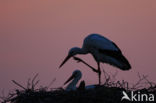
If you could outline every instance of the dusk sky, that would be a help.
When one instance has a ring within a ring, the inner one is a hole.
[[[60,69],[58,68],[62,61],[66,56],[70,48],[76,46],[81,47],[84,39],[88,34],[93,33],[98,33],[110,39],[116,43],[120,48],[125,56],[129,61],[132,67],[131,71],[122,71],[118,69],[107,64],[101,64],[101,68],[105,69],[109,75],[118,72],[116,79],[119,80],[124,80],[129,82],[133,85],[138,79],[137,73],[148,75],[148,79],[154,82],[156,82],[156,20],[156,0],[1,0],[0,3],[0,63],[0,93],[3,89],[6,91],[16,88],[17,86],[12,83],[11,80],[15,80],[24,86],[26,86],[28,78],[32,78],[38,72],[40,81],[39,85],[46,86],[55,78],[57,79],[51,87],[60,87],[72,73],[76,68],[82,71],[83,75],[82,79],[88,84],[98,84],[98,78],[96,74],[92,72],[89,68],[80,63],[76,63],[72,58]],[[87,62],[95,67],[97,66],[92,56],[89,54],[87,55],[76,56],[83,58]]]

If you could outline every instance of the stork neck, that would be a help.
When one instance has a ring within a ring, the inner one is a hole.
[[[79,54],[87,54],[88,53],[86,49],[82,48],[79,48],[78,53]]]
[[[76,85],[80,79],[81,78],[76,78],[67,86],[66,90],[75,90],[76,89]]]

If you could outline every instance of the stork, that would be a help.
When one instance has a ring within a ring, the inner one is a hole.
[[[69,84],[67,86],[65,90],[68,91],[73,91],[78,89],[79,90],[84,90],[93,89],[98,86],[96,85],[90,85],[85,87],[85,82],[83,81],[82,80],[78,88],[76,88],[76,84],[78,83],[82,76],[82,74],[80,70],[75,70],[72,74],[67,80],[64,84],[65,86],[68,82]],[[72,82],[69,81],[73,80],[72,81]],[[71,83],[69,83],[69,82],[70,82]]]
[[[127,59],[125,58],[120,49],[114,42],[99,34],[91,34],[87,36],[84,40],[82,48],[76,47],[71,48],[68,53],[68,55],[64,60],[59,67],[60,68],[72,57],[73,57],[78,54],[86,54],[91,53],[97,63],[98,70],[97,68],[97,70],[92,68],[92,66],[88,65],[94,72],[98,73],[99,83],[100,85],[101,83],[101,75],[100,62],[105,63],[107,63],[118,68],[122,70],[127,70],[131,69],[131,66]]]
[[[68,80],[63,84],[65,85],[73,79],[73,80],[66,88],[67,91],[74,90],[76,90],[76,85],[81,78],[82,76],[82,74],[80,70],[76,70],[71,74],[73,75],[68,78],[70,79],[66,79]]]

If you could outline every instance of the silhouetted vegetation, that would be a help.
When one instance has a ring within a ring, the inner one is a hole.
[[[35,80],[38,75],[39,74],[35,75],[33,79],[29,79],[27,83],[27,86],[25,87],[21,85],[17,82],[15,80],[11,81],[22,89],[20,90],[18,89],[11,93],[6,97],[1,97],[2,101],[2,103],[44,103],[120,103],[123,96],[122,91],[124,91],[128,94],[130,94],[131,91],[137,92],[138,90],[140,93],[144,93],[148,94],[151,93],[155,95],[156,93],[156,84],[151,82],[147,79],[147,76],[141,76],[138,74],[139,79],[138,82],[131,87],[130,87],[128,83],[124,81],[114,81],[113,79],[117,74],[117,73],[111,76],[111,77],[104,72],[105,74],[105,78],[106,82],[102,85],[94,89],[85,90],[67,91],[66,92],[63,88],[51,89],[47,88],[49,87],[43,87],[38,89],[36,88],[35,90],[35,86],[38,84],[39,80]],[[122,103],[128,103],[131,101],[125,100],[123,100]]]

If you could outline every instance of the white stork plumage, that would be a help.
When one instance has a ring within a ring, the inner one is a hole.
[[[73,75],[68,78],[70,79],[66,79],[68,80],[63,84],[65,85],[72,80],[73,80],[66,88],[67,91],[74,90],[76,90],[76,85],[81,78],[82,76],[82,74],[80,70],[76,70],[71,74]]]
[[[59,68],[63,66],[70,58],[75,56],[77,54],[86,54],[91,53],[96,61],[98,66],[98,70],[93,70],[93,68],[91,68],[93,71],[98,73],[99,79],[99,84],[101,84],[101,75],[100,62],[105,63],[107,63],[116,67],[122,70],[128,70],[132,67],[131,66],[128,61],[123,55],[121,51],[117,45],[113,42],[105,37],[98,34],[91,34],[87,36],[84,40],[82,48],[75,47],[70,49],[68,53],[68,55],[61,64]]]
[[[90,85],[85,87],[85,82],[83,81],[80,84],[78,88],[76,86],[80,79],[81,79],[82,75],[81,71],[80,70],[75,70],[69,78],[67,79],[67,81],[64,83],[65,86],[67,83],[69,83],[67,86],[66,89],[65,89],[66,91],[73,91],[78,89],[78,90],[81,90],[82,89],[82,90],[93,89],[96,87],[96,85]],[[72,82],[70,82],[72,80]],[[83,85],[83,87],[81,87]],[[70,83],[69,82],[70,82]],[[81,84],[82,84],[82,85]]]

